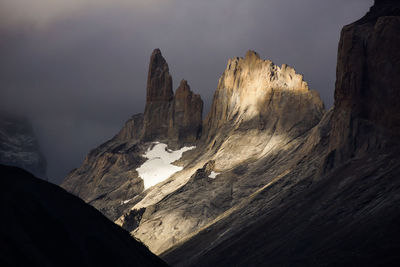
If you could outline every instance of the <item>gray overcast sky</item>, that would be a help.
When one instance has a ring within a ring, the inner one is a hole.
[[[193,90],[202,95],[207,113],[220,75],[224,71],[228,58],[244,56],[247,50],[256,50],[264,59],[270,59],[279,65],[286,63],[304,75],[311,88],[319,92],[327,107],[332,106],[335,77],[337,47],[341,28],[364,15],[372,4],[373,0],[221,0],[208,1],[188,0],[34,0],[0,0],[0,107],[24,113],[31,118],[48,162],[48,171],[51,182],[59,183],[71,169],[79,166],[88,152],[117,133],[127,119],[132,115],[143,111],[145,102],[145,87],[149,57],[154,48],[160,48],[169,65],[175,88],[181,79],[187,79]]]

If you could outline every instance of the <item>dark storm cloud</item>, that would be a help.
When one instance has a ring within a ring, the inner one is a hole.
[[[203,1],[186,0],[118,1],[75,1],[59,0],[21,1],[0,0],[0,66],[1,106],[28,114],[33,120],[49,164],[49,175],[57,184],[73,167],[78,167],[88,151],[114,135],[131,115],[142,111],[144,106],[148,61],[153,48],[160,47],[169,64],[175,87],[183,77],[188,80],[193,90],[201,94],[206,103],[207,111],[219,78],[229,58],[243,56],[248,49],[256,50],[263,58],[268,58],[278,64],[287,63],[304,75],[311,88],[318,91],[328,107],[332,105],[335,76],[337,45],[341,27],[362,16],[372,4],[373,0],[298,0],[255,0],[251,1],[229,0]]]

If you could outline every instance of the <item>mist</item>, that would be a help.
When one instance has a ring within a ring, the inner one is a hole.
[[[303,74],[311,89],[319,92],[327,108],[332,107],[336,70],[337,49],[341,28],[365,14],[373,3],[373,0],[301,0],[297,1],[281,0],[223,0],[209,1],[179,0],[114,1],[96,0],[52,0],[0,0],[0,103],[2,108],[24,114],[31,119],[48,163],[48,176],[53,183],[60,183],[70,170],[79,166],[88,152],[116,134],[130,116],[143,111],[145,102],[145,91],[149,58],[154,48],[160,48],[169,65],[176,89],[181,79],[186,79],[194,91],[200,94],[205,102],[204,113],[208,112],[216,86],[229,58],[243,56],[249,49],[257,51],[262,58],[271,60],[278,65],[285,63],[294,67],[298,73]]]

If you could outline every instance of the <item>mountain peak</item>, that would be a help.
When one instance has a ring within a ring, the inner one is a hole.
[[[252,50],[248,50],[245,56],[245,59],[251,59],[253,58],[260,59],[260,57],[258,53]]]
[[[187,142],[192,142],[196,141],[201,131],[203,102],[199,95],[193,94],[186,80],[182,80],[174,96],[172,88],[172,78],[169,72],[168,64],[162,55],[160,49],[155,49],[152,54],[150,59],[147,88],[147,98],[144,116],[144,140],[166,139],[170,142],[180,141]]]
[[[149,67],[147,85],[147,102],[162,101],[170,101],[173,97],[172,82],[172,78],[169,72],[169,67],[160,50],[161,49],[155,49],[151,56]]]
[[[307,84],[304,80],[302,75],[296,73],[295,69],[285,64],[280,67],[276,66],[271,60],[262,60],[256,52],[250,50],[246,54],[245,58],[236,58],[229,60],[226,69],[219,80],[219,84],[214,96],[214,100],[209,114],[205,123],[208,133],[205,135],[212,136],[224,125],[237,125],[245,123],[254,123],[258,120],[259,126],[254,125],[250,127],[265,129],[265,125],[272,122],[271,118],[275,117],[286,124],[293,124],[286,121],[294,122],[301,118],[300,114],[310,119],[303,121],[307,121],[314,125],[318,121],[324,109],[323,104],[317,93],[310,91]]]
[[[190,91],[190,87],[187,81],[183,79],[180,83],[180,84],[176,91],[175,96],[176,97],[178,95],[185,94],[183,93],[188,92]]]

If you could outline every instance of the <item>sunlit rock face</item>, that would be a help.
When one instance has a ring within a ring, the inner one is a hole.
[[[138,175],[136,169],[146,160],[140,156],[146,151],[147,147],[139,142],[143,131],[143,114],[138,114],[129,119],[119,133],[110,140],[98,147],[92,150],[86,157],[83,163],[79,168],[72,170],[64,180],[61,186],[70,192],[78,196],[88,203],[92,205],[109,218],[113,219],[118,217],[123,212],[127,205],[121,205],[121,201],[134,198],[144,190],[144,185],[143,181]]]
[[[160,141],[168,145],[168,149],[172,148],[176,150],[194,145],[201,136],[203,102],[200,96],[191,91],[188,84],[184,79],[174,95],[172,88],[172,80],[167,63],[159,49],[155,49],[151,55],[148,73],[146,105],[144,114],[136,114],[129,119],[119,133],[110,140],[90,152],[80,167],[70,172],[62,183],[62,187],[75,194],[101,211],[109,218],[114,220],[121,216],[128,209],[143,197],[139,195],[149,187],[154,185],[154,182],[144,183],[144,177],[139,176],[138,169],[147,161],[146,152],[153,146],[153,142]],[[164,172],[161,165],[156,165],[160,168],[155,168],[151,172]],[[181,170],[181,166],[171,166],[175,170]],[[165,177],[156,181],[161,181],[169,177]]]
[[[218,88],[215,93],[211,110],[205,122],[207,135],[211,136],[215,135],[220,127],[228,124],[241,125],[252,122],[251,126],[262,130],[273,125],[280,129],[288,127],[303,120],[305,124],[318,122],[323,112],[323,105],[318,95],[315,91],[309,91],[307,83],[303,80],[303,76],[296,73],[294,69],[284,64],[282,67],[278,67],[268,60],[262,60],[256,52],[248,51],[245,58],[236,58],[229,60],[227,67],[219,80]],[[285,119],[279,121],[278,115]]]
[[[309,90],[307,83],[303,80],[303,76],[296,73],[294,69],[284,64],[280,68],[268,60],[262,60],[256,52],[248,51],[245,58],[236,58],[229,60],[226,69],[219,80],[218,86],[214,96],[211,110],[204,122],[203,140],[213,148],[217,148],[221,152],[217,161],[216,165],[221,167],[230,168],[237,162],[263,152],[266,153],[278,145],[303,134],[309,130],[319,122],[324,112],[324,106],[317,92]]]
[[[0,164],[15,166],[22,168],[42,178],[46,178],[46,161],[40,149],[38,141],[30,123],[26,118],[14,115],[3,111],[0,115]]]
[[[305,145],[307,139],[324,114],[324,106],[317,93],[310,91],[302,76],[296,73],[294,69],[285,65],[281,67],[276,66],[270,61],[261,59],[255,52],[249,51],[244,58],[236,58],[229,61],[226,69],[220,79],[213,101],[211,110],[203,124],[202,138],[195,149],[186,153],[180,161],[184,168],[165,181],[147,191],[145,196],[133,206],[130,212],[118,219],[117,223],[121,225],[136,225],[129,229],[133,235],[145,243],[155,253],[161,253],[213,221],[225,216],[230,209],[239,204],[266,184],[285,173],[304,156],[303,152],[321,141],[317,137]],[[307,167],[304,172],[312,172],[316,169]],[[136,214],[142,214],[138,223]],[[314,135],[319,136],[318,129]]]
[[[378,266],[396,266],[400,260],[398,253],[400,234],[399,220],[400,216],[400,176],[399,111],[400,91],[399,68],[400,44],[399,33],[400,1],[376,0],[374,5],[366,16],[343,29],[339,48],[334,108],[327,112],[320,121],[307,135],[305,139],[297,138],[286,144],[298,143],[295,152],[282,145],[272,158],[268,153],[259,161],[266,165],[249,163],[236,170],[248,179],[256,179],[259,183],[258,189],[249,194],[240,202],[163,253],[162,257],[173,266]],[[232,173],[222,172],[212,183],[222,179],[227,184]],[[232,195],[247,192],[233,182]],[[202,189],[209,192],[210,185]]]
[[[391,248],[391,255],[397,255],[399,236],[398,218],[400,213],[399,193],[399,179],[398,112],[398,46],[398,5],[392,1],[378,1],[366,17],[344,29],[340,43],[334,108],[326,112],[317,93],[310,91],[302,76],[286,65],[279,67],[251,51],[243,58],[231,59],[219,81],[210,112],[203,123],[201,137],[198,132],[200,102],[191,92],[184,80],[173,97],[170,92],[168,69],[159,52],[154,51],[150,66],[149,84],[158,86],[149,86],[145,115],[132,118],[115,138],[92,152],[82,167],[72,173],[65,183],[79,194],[82,187],[77,181],[82,181],[88,192],[97,192],[91,203],[102,211],[174,266],[263,266],[323,265],[340,266],[364,266],[371,261],[370,255],[385,255],[387,248]],[[145,190],[139,173],[146,160],[159,159],[185,146],[185,142],[195,136],[196,148],[185,152],[179,160],[171,163],[180,170]],[[157,148],[153,141],[166,142]],[[156,147],[157,155],[147,156]],[[154,128],[164,119],[160,125],[162,132]],[[168,110],[168,115],[159,113]]]

